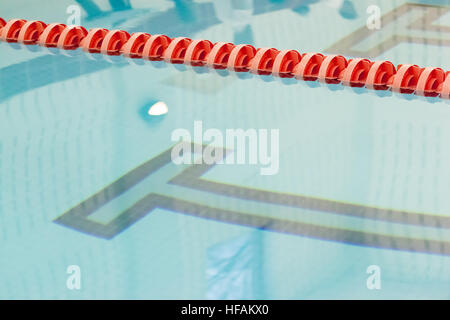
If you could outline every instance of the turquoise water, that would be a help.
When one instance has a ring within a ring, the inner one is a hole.
[[[112,299],[335,299],[450,298],[450,197],[449,104],[442,100],[382,96],[366,91],[322,87],[253,76],[247,79],[158,63],[137,64],[121,58],[110,60],[76,51],[71,53],[0,43],[0,299]],[[81,22],[85,27],[105,27],[231,42],[293,49],[325,52],[366,24],[368,5],[377,4],[384,15],[404,5],[403,1],[254,1],[239,2],[189,1],[132,1],[130,7],[117,1],[96,1],[101,13],[84,1]],[[269,176],[260,175],[260,165],[215,165],[198,176],[188,175],[190,166],[168,163],[164,153],[174,145],[170,134],[181,127],[193,132],[195,120],[202,120],[204,128],[215,128],[223,132],[230,128],[279,130],[279,173]],[[401,40],[405,26],[423,16],[425,8],[418,6],[381,31],[370,33],[351,48],[340,48],[347,57],[352,51],[367,52],[370,57],[449,69],[449,33],[433,29],[409,31],[410,40],[425,37],[429,43]],[[38,6],[32,1],[7,1],[0,3],[0,14],[4,19],[19,18],[66,22],[66,7],[76,1],[48,1]],[[366,282],[370,275],[365,270],[375,264],[381,271],[381,289],[369,291]],[[80,266],[81,290],[70,290],[66,284],[70,265]],[[434,25],[450,26],[447,1],[425,1],[429,4],[444,5]],[[169,106],[167,115],[151,118],[145,111],[158,100]],[[86,213],[94,195],[93,203],[99,204],[86,219],[65,219],[71,207]],[[119,221],[114,220],[132,207],[143,216],[138,220],[129,216]],[[394,34],[397,44],[390,49],[379,44]],[[377,56],[370,56],[374,47],[384,49]]]

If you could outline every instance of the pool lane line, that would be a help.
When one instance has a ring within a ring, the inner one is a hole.
[[[165,194],[161,188],[154,189],[125,207],[113,206],[117,211],[115,217],[106,222],[99,222],[92,218],[99,210],[128,192],[146,179],[152,179],[152,175],[172,163],[171,155],[174,145],[129,171],[86,199],[71,208],[53,220],[57,224],[85,234],[108,240],[114,238],[157,209],[162,209],[208,220],[315,239],[375,248],[450,256],[450,241],[377,233],[373,231],[360,230],[298,221],[281,217],[274,217],[243,211],[238,211],[216,207],[207,204],[183,199],[190,196],[188,192],[183,198]],[[302,195],[288,194],[211,181],[201,177],[217,164],[192,164],[168,180],[166,183],[190,190],[205,192],[238,200],[250,201],[327,213],[343,216],[351,216],[370,220],[394,223],[404,226],[420,226],[425,228],[446,229],[450,228],[450,217],[439,215],[374,207],[312,197]],[[207,146],[188,142],[179,142],[178,146],[184,145],[194,152]],[[226,157],[228,149],[218,148],[214,150]]]
[[[248,44],[237,45],[227,42],[212,43],[208,40],[199,39],[195,40],[185,37],[171,38],[162,34],[152,35],[142,32],[129,33],[122,30],[109,30],[102,28],[94,28],[87,31],[83,26],[69,26],[59,23],[47,24],[41,21],[27,21],[23,19],[12,19],[7,22],[0,17],[0,41],[33,45],[66,50],[74,50],[79,48],[88,53],[116,56],[120,55],[132,59],[143,59],[153,61],[163,61],[173,64],[182,64],[198,67],[204,66],[219,70],[225,69],[239,73],[248,72],[258,75],[271,75],[282,78],[294,78],[298,80],[317,82],[329,85],[341,85],[353,88],[364,88],[380,91],[389,91],[402,94],[413,94],[424,97],[439,97],[443,99],[450,99],[450,72],[437,67],[422,67],[412,64],[401,64],[396,67],[389,61],[373,61],[363,58],[347,59],[341,55],[325,55],[313,52],[300,54],[297,50],[280,50],[273,48],[256,48]]]

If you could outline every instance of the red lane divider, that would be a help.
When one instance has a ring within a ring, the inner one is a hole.
[[[256,48],[247,44],[236,45],[225,42],[212,43],[208,40],[192,40],[186,37],[170,38],[164,35],[152,35],[141,32],[131,34],[122,30],[109,30],[102,28],[95,28],[88,31],[83,26],[68,26],[59,23],[47,24],[41,21],[28,21],[21,19],[12,19],[7,22],[0,17],[0,41],[9,42],[17,42],[29,45],[35,44],[47,47],[55,47],[65,50],[73,50],[79,48],[89,53],[99,53],[107,55],[122,55],[128,58],[161,61],[174,64],[185,64],[193,66],[205,66],[215,69],[226,69],[237,72],[248,72],[259,75],[271,75],[283,78],[293,78],[305,81],[317,81],[328,84],[339,84],[351,87],[364,87],[374,90],[391,90],[392,92],[429,97],[439,97],[450,100],[450,72],[434,67],[422,68],[416,65],[408,64],[394,66],[390,61],[372,61],[362,58],[348,60],[340,55],[325,56],[320,53],[300,53],[295,50],[278,50],[274,48]]]

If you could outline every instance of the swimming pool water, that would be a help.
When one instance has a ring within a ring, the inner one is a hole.
[[[105,58],[76,51],[72,53],[0,43],[0,298],[5,299],[147,299],[334,299],[449,298],[450,271],[450,190],[449,105],[445,100],[376,95],[372,92],[322,86],[255,76],[240,78],[232,74],[220,75],[211,71],[151,62],[138,63],[122,58]],[[32,1],[5,1],[0,4],[0,16],[6,19],[19,18],[65,22],[69,5],[81,5],[83,26],[112,28],[247,44],[261,47],[326,52],[333,48],[370,54],[391,36],[397,44],[370,58],[449,69],[450,9],[447,1],[426,1],[426,5],[440,6],[441,17],[433,24],[445,26],[439,29],[410,30],[410,39],[427,38],[429,42],[403,41],[404,27],[424,15],[423,1],[408,1],[418,6],[377,33],[370,34],[351,48],[339,47],[339,42],[366,25],[368,5],[375,3],[384,15],[404,5],[406,1],[284,1],[131,1],[130,7],[119,1],[96,1],[102,13],[92,9],[86,1],[49,1],[39,5]],[[279,130],[279,172],[265,177],[255,165],[217,165],[198,171],[189,165],[176,165],[167,160],[173,130],[183,128],[193,132],[195,120],[201,120],[205,130],[212,127],[224,132],[230,128]],[[67,267],[73,265],[81,267],[81,290],[67,289]],[[367,289],[367,267],[375,265],[381,269],[381,290]],[[147,108],[160,100],[168,106],[168,113],[159,117],[148,116]],[[130,208],[140,219],[130,215],[114,221]],[[71,208],[77,208],[72,216],[65,215]]]

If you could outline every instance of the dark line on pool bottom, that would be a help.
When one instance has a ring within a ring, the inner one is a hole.
[[[213,165],[200,164],[188,167],[168,182],[171,184],[213,194],[262,203],[265,203],[328,213],[347,216],[411,225],[444,229],[450,229],[450,217],[433,214],[428,214],[384,208],[375,207],[318,198],[294,194],[289,194],[245,187],[231,184],[220,183],[200,178],[214,166]]]
[[[118,229],[124,230],[156,208],[164,209],[200,218],[270,231],[306,237],[315,239],[376,248],[398,250],[421,253],[444,255],[450,255],[450,242],[382,235],[378,234],[334,228],[292,221],[282,220],[207,206],[158,194],[152,193],[140,200],[118,217],[106,225],[84,219],[75,219],[66,215],[59,217],[55,222],[85,233],[110,239],[116,235]],[[103,227],[99,230],[98,225]]]
[[[156,208],[160,208],[208,219],[266,230],[280,232],[308,237],[357,245],[363,245],[371,247],[446,255],[450,255],[450,242],[390,236],[321,226],[286,220],[258,216],[254,214],[225,210],[182,200],[154,193],[149,194],[126,210],[121,212],[113,219],[105,224],[89,219],[92,214],[106,204],[127,191],[144,179],[151,178],[152,174],[171,162],[172,147],[128,172],[104,188],[55,219],[54,222],[90,235],[107,239],[112,239]],[[387,221],[409,225],[443,228],[449,228],[449,217],[421,214],[417,213],[376,208],[296,195],[289,195],[262,190],[217,183],[202,179],[201,176],[215,165],[194,165],[190,166],[167,182],[182,187],[248,201],[254,201],[317,211],[327,212],[332,214],[352,216],[382,221]],[[191,144],[192,150],[196,151],[195,144]],[[191,143],[181,142],[180,145],[185,144],[189,146]],[[158,204],[159,199],[164,202]]]
[[[442,229],[450,229],[450,217],[433,214],[428,214],[367,206],[330,200],[293,194],[287,194],[210,181],[200,177],[216,165],[197,164],[189,166],[180,173],[168,181],[169,184],[222,196],[257,202],[323,212],[339,215],[355,217],[425,227],[430,227]],[[124,193],[155,172],[171,162],[171,155],[172,147],[126,173],[115,181],[62,215],[66,215],[85,219],[100,207]],[[195,144],[191,144],[190,150],[196,151]],[[228,151],[223,149],[221,154],[225,155]],[[180,144],[190,145],[189,143],[181,142]],[[118,228],[117,233],[121,232]]]

